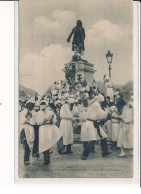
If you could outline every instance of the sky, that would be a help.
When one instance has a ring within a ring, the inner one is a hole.
[[[76,21],[79,19],[83,22],[83,26],[85,29],[86,34],[85,45],[85,52],[82,58],[86,60],[90,63],[94,64],[94,67],[97,71],[94,76],[97,81],[102,81],[104,73],[108,75],[108,66],[105,55],[109,49],[113,54],[112,73],[112,79],[115,84],[124,84],[128,81],[133,79],[133,4],[132,0],[29,0],[20,0],[19,4],[20,12],[19,24],[20,42],[20,61],[19,65],[20,73],[20,84],[26,87],[33,89],[42,95],[49,86],[55,81],[64,79],[64,74],[63,69],[65,64],[71,61],[73,55],[71,42],[67,44],[66,40],[72,29],[76,25]]]

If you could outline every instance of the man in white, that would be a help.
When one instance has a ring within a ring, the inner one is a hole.
[[[26,105],[26,108],[21,111],[20,114],[20,131],[21,143],[23,144],[24,150],[24,163],[25,165],[29,165],[30,153],[31,152],[32,152],[34,140],[35,137],[34,128],[33,126],[36,124],[35,115],[35,111],[33,110],[34,106],[34,103],[30,101],[28,101]]]
[[[107,77],[104,79],[104,83],[106,86],[106,96],[109,96],[110,98],[110,102],[113,103],[114,101],[114,85],[111,79],[112,78]]]
[[[86,122],[88,117],[88,101],[85,99],[83,99],[83,103],[82,110],[79,115],[79,122],[80,120],[82,124],[81,129],[81,140],[83,143],[83,147],[85,151],[86,147],[90,141],[91,136],[90,135],[87,130],[86,126]],[[95,144],[92,143],[96,142],[92,140],[90,144],[91,145],[93,145],[93,152],[94,150]]]
[[[107,139],[106,141],[107,136],[101,126],[101,121],[105,120],[107,118],[108,112],[110,110],[106,109],[105,111],[101,109],[101,104],[104,100],[104,98],[101,94],[97,94],[99,95],[95,97],[94,101],[90,103],[88,108],[87,115],[87,120],[85,126],[85,130],[87,133],[87,138],[85,138],[85,141],[87,141],[87,146],[86,144],[85,148],[81,157],[81,159],[86,160],[90,153],[92,148],[95,141],[96,140],[101,140],[101,144],[102,154],[103,157],[108,156],[106,155],[110,154],[108,151]]]
[[[120,117],[121,117],[120,126],[118,141],[118,147],[122,148],[121,149],[121,152],[119,156],[120,157],[124,157],[128,155],[128,154],[131,155],[133,154],[133,101],[130,100],[127,105],[124,106],[122,110],[122,113]]]
[[[71,111],[70,110],[70,104],[69,104],[67,99],[65,99],[65,102],[61,108],[60,113],[61,122],[60,123],[60,129],[62,133],[63,140],[63,144],[65,147],[65,149],[60,153],[63,154],[70,154],[72,153],[71,148],[72,143],[73,145],[73,124],[72,126],[73,115]]]
[[[40,111],[38,112],[38,116],[36,118],[37,123],[39,126],[39,154],[43,153],[44,155],[44,164],[47,165],[50,163],[50,156],[49,149],[60,139],[61,135],[61,133],[58,127],[55,125],[56,121],[56,117],[52,110],[48,107],[47,109],[47,102],[45,101],[41,101],[40,106]]]

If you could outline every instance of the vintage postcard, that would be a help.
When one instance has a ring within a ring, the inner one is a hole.
[[[18,174],[19,178],[133,178],[134,174],[134,139],[135,133],[134,116],[134,104],[135,100],[134,91],[134,27],[133,1],[129,0],[31,0],[20,0],[19,3],[19,111],[18,150],[19,159],[18,168]]]

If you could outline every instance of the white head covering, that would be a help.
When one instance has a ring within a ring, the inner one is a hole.
[[[89,86],[87,84],[86,89],[86,91],[89,91]]]

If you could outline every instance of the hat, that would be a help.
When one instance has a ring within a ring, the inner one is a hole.
[[[33,110],[34,106],[34,103],[32,102],[27,102],[26,104],[26,108],[30,110]]]

